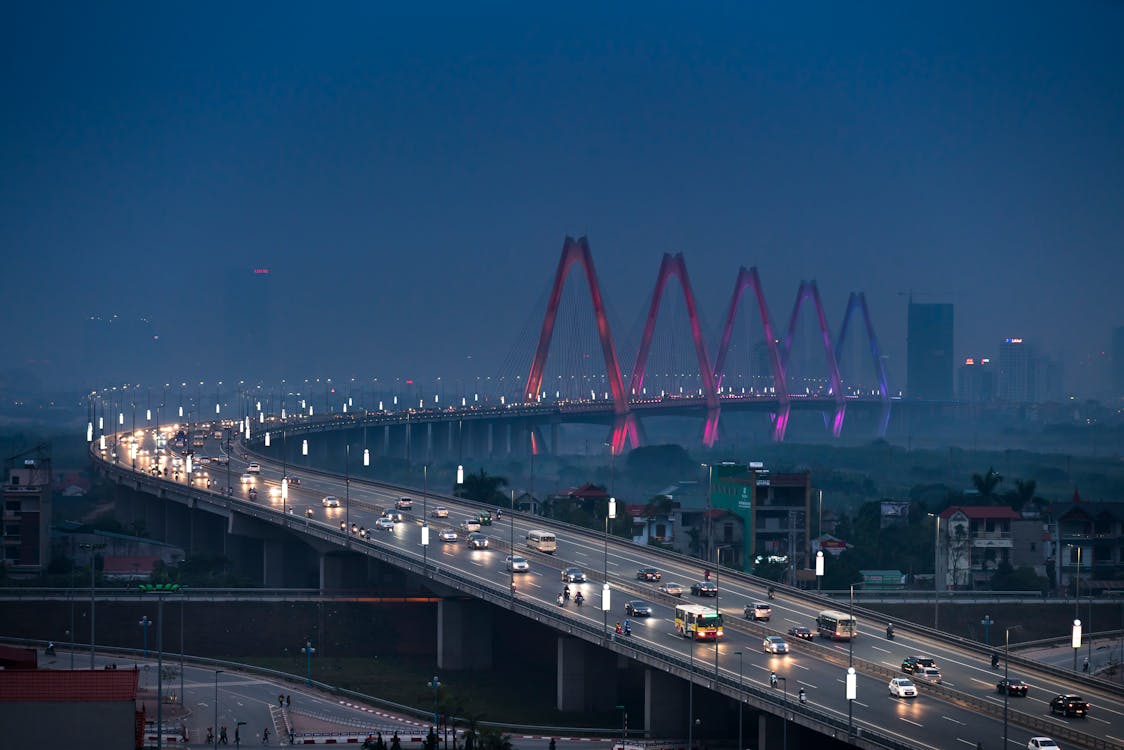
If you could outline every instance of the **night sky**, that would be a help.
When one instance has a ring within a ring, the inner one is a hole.
[[[626,333],[643,314],[663,252],[684,252],[713,346],[739,265],[759,267],[774,318],[786,320],[800,280],[817,280],[832,324],[838,327],[849,291],[865,291],[897,387],[904,387],[906,297],[956,303],[956,356],[996,356],[1001,337],[1022,336],[1065,363],[1068,390],[1098,394],[1111,327],[1124,324],[1124,3],[816,3],[687,15],[645,2],[608,15],[576,7],[566,14],[539,17],[493,4],[490,16],[384,14],[376,3],[9,3],[0,26],[4,103],[0,126],[0,316],[6,341],[0,371],[27,373],[49,386],[277,377],[469,378],[498,372],[548,289],[565,235],[588,235],[616,332]]]

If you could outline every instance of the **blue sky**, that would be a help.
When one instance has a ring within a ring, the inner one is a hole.
[[[497,372],[548,286],[565,235],[588,235],[617,331],[627,331],[646,307],[662,252],[683,252],[714,341],[739,265],[759,267],[774,318],[786,319],[799,281],[815,278],[836,327],[850,291],[864,290],[898,384],[904,382],[905,293],[957,304],[956,355],[996,355],[1000,338],[1018,334],[1066,361],[1067,382],[1082,393],[1099,386],[1097,358],[1124,314],[1119,287],[1124,274],[1124,68],[1120,53],[1124,4],[1092,2],[1069,4],[1003,3],[725,5],[687,14],[669,6],[619,5],[611,13],[575,7],[548,17],[491,5],[486,14],[450,14],[438,4],[412,16],[377,4],[33,4],[8,8],[0,32],[0,63],[7,100],[0,126],[0,319],[6,321],[7,363],[55,384],[277,376],[473,377]],[[254,267],[271,269],[268,294],[246,293]],[[108,334],[89,318],[127,322]]]

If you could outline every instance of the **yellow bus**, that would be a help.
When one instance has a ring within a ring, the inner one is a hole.
[[[716,608],[693,604],[676,605],[675,612],[675,626],[678,634],[696,640],[718,640],[724,638],[723,615]]]

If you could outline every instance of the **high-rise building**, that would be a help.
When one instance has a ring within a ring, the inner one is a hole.
[[[986,403],[995,399],[995,372],[990,359],[981,357],[968,357],[960,367],[958,374],[958,399],[963,402],[972,403]]]
[[[1031,362],[1033,357],[1032,346],[1021,338],[1008,337],[1000,344],[999,367],[997,382],[997,396],[1000,400],[1017,403],[1025,403],[1033,400],[1033,392],[1032,385],[1033,379]]]
[[[907,394],[910,398],[927,400],[948,401],[953,399],[954,339],[954,310],[952,304],[921,304],[910,301],[908,313],[907,353]]]
[[[1111,345],[1111,395],[1115,398],[1124,398],[1124,326],[1118,326],[1113,329]]]

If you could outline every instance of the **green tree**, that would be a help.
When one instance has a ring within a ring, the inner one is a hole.
[[[654,495],[646,504],[644,510],[647,528],[647,539],[652,540],[652,528],[655,517],[668,515],[673,507],[673,499],[667,495]]]
[[[1015,491],[1009,494],[1009,500],[1012,508],[1016,511],[1020,511],[1028,504],[1032,503],[1036,495],[1036,480],[1027,480],[1015,479]]]
[[[464,482],[456,492],[456,496],[491,505],[502,504],[506,498],[501,489],[508,485],[507,478],[500,476],[487,474],[482,467],[479,472],[466,474]]]

